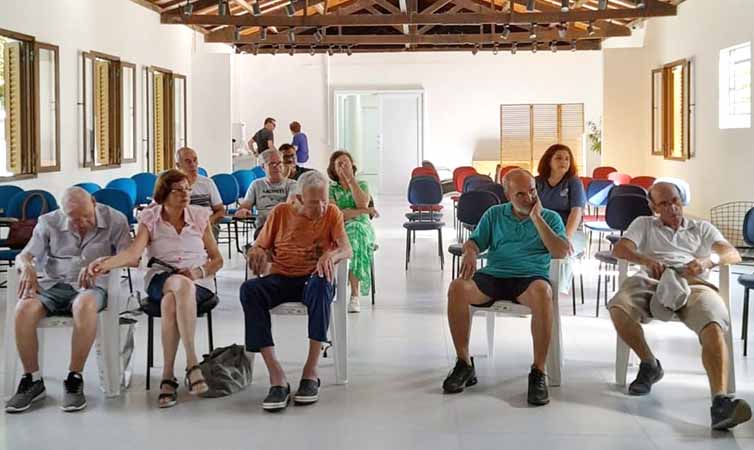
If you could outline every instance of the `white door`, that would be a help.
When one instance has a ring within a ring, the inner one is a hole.
[[[404,94],[380,94],[380,119],[381,124],[380,143],[380,162],[379,193],[385,195],[401,195],[405,197],[412,169],[420,165],[422,139],[421,126],[421,96],[417,93],[408,93]]]

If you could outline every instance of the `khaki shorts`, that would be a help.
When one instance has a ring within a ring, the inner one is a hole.
[[[725,303],[716,290],[704,285],[692,285],[690,295],[686,305],[676,313],[677,318],[698,335],[709,323],[717,323],[725,333],[729,327],[729,315]],[[650,311],[650,302],[657,289],[658,281],[642,277],[635,276],[627,279],[609,303],[607,308],[619,308],[635,320],[642,323],[649,323],[652,319]]]

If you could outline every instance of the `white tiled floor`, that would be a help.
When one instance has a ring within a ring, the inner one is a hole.
[[[525,402],[526,376],[531,357],[528,319],[497,318],[497,355],[493,374],[487,359],[482,318],[478,318],[471,338],[481,383],[456,396],[442,395],[441,382],[455,360],[445,317],[445,294],[450,278],[450,256],[446,254],[446,271],[441,273],[436,252],[436,233],[419,234],[408,273],[403,270],[405,233],[402,227],[403,199],[379,199],[383,217],[376,221],[380,247],[376,256],[377,305],[371,308],[364,299],[362,313],[350,316],[350,385],[335,386],[332,359],[322,360],[321,369],[323,384],[320,403],[306,407],[291,407],[282,414],[264,413],[260,404],[267,391],[267,374],[260,359],[255,366],[254,383],[246,390],[228,398],[208,400],[190,397],[182,389],[178,406],[167,411],[156,408],[156,390],[144,391],[145,329],[143,322],[136,335],[136,374],[130,390],[120,399],[106,400],[99,391],[95,362],[91,358],[85,373],[89,406],[83,413],[64,414],[59,409],[68,354],[69,331],[56,329],[48,343],[45,363],[48,398],[27,414],[0,416],[0,445],[10,449],[131,449],[135,448],[226,449],[474,449],[524,448],[593,449],[754,449],[754,424],[748,422],[731,433],[712,433],[709,428],[709,395],[696,338],[680,324],[657,324],[647,327],[647,334],[666,370],[666,377],[648,398],[629,398],[613,383],[615,333],[604,312],[594,319],[595,275],[590,271],[585,305],[579,305],[577,317],[572,317],[570,297],[562,297],[565,358],[563,386],[551,389],[551,405],[531,409]],[[219,276],[221,303],[215,315],[215,344],[243,343],[243,320],[237,292],[243,277],[243,261],[235,255]],[[295,389],[306,350],[306,319],[302,317],[274,317],[273,322],[278,351]],[[754,402],[754,356],[743,359],[741,341],[735,340],[739,396]],[[741,287],[734,283],[734,331],[740,336]],[[207,349],[205,320],[200,321],[197,332],[199,350]],[[453,240],[453,227],[445,229],[445,247]],[[159,368],[153,370],[153,387],[159,381]],[[161,351],[156,347],[157,366],[161,365]]]

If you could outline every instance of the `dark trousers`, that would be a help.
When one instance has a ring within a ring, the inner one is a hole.
[[[327,341],[327,335],[330,319],[331,305],[335,291],[335,286],[324,278],[317,275],[298,277],[288,277],[280,275],[270,275],[262,278],[249,279],[242,284],[240,290],[240,297],[245,317],[245,342],[247,351],[254,352],[259,352],[261,348],[274,346],[271,330],[270,310],[283,303],[290,302],[303,302],[308,308],[308,335],[310,339],[321,342]]]

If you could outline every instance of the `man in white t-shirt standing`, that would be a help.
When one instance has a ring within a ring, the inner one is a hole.
[[[674,312],[680,321],[697,334],[702,347],[702,361],[707,373],[713,398],[711,410],[711,427],[716,430],[726,430],[751,419],[751,410],[746,401],[728,395],[729,354],[725,337],[730,324],[726,304],[717,291],[705,281],[710,270],[717,262],[724,265],[738,263],[741,259],[737,251],[712,224],[706,221],[684,218],[681,193],[674,184],[659,181],[649,189],[649,202],[652,209],[658,216],[636,218],[613,249],[614,256],[642,266],[643,271],[626,279],[608,305],[612,320],[619,336],[642,359],[636,379],[629,385],[629,395],[646,395],[651,391],[651,387],[664,376],[663,368],[646,343],[641,325],[653,319],[652,310],[662,315],[656,296],[663,273],[667,270],[673,270],[688,281],[690,288],[685,304]],[[663,284],[670,277],[664,277]]]
[[[225,214],[225,209],[219,192],[213,180],[198,173],[199,166],[197,153],[192,149],[188,147],[182,147],[175,152],[176,168],[184,172],[187,176],[191,185],[191,197],[190,204],[206,207],[212,210],[210,221],[215,238],[217,239],[219,232],[219,223],[223,218]]]

